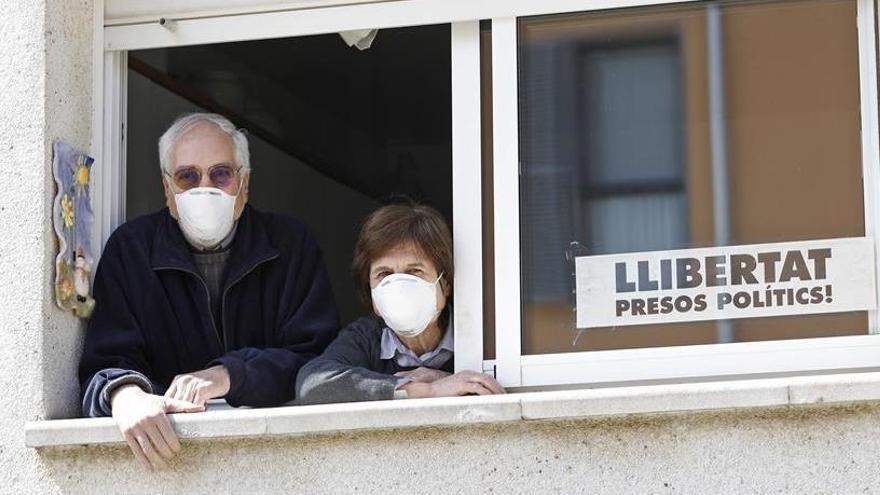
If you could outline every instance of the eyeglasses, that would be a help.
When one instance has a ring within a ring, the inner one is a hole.
[[[172,174],[165,173],[171,177],[176,187],[184,191],[200,186],[202,179],[202,169],[192,166],[177,168]],[[217,188],[224,189],[231,185],[239,171],[240,167],[236,168],[229,164],[222,163],[213,166],[208,169],[208,178],[212,186]]]

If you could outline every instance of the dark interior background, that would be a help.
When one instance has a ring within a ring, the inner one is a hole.
[[[250,201],[257,208],[293,215],[308,224],[324,251],[343,324],[366,312],[357,300],[349,270],[352,251],[361,219],[395,194],[401,193],[439,209],[451,222],[451,101],[449,25],[380,30],[371,48],[363,51],[347,46],[338,34],[129,52],[126,213],[129,219],[164,207],[157,148],[158,138],[177,115],[195,110],[222,113],[249,133],[252,170]]]

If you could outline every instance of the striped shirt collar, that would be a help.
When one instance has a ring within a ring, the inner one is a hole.
[[[384,360],[394,359],[397,364],[402,367],[416,367],[423,366],[437,369],[442,366],[452,357],[454,350],[454,335],[451,317],[449,323],[440,342],[436,348],[422,355],[418,356],[402,342],[396,334],[388,326],[383,327],[381,342],[380,358]]]

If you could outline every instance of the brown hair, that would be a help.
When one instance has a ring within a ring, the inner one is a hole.
[[[355,247],[352,266],[352,272],[358,292],[363,303],[372,308],[370,280],[370,267],[373,262],[397,246],[410,244],[420,251],[434,264],[438,274],[442,273],[441,287],[447,288],[447,308],[452,297],[453,277],[453,254],[451,234],[443,216],[431,207],[414,203],[385,205],[372,213],[364,220]]]

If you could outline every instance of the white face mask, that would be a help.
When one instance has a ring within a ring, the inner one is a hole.
[[[215,247],[231,232],[234,222],[234,211],[237,196],[230,195],[220,189],[211,187],[197,187],[175,195],[175,200],[179,224],[186,239],[195,247],[199,249],[206,249]]]
[[[378,312],[390,329],[400,336],[408,338],[416,337],[423,332],[439,313],[437,307],[437,285],[442,275],[433,284],[413,275],[399,273],[386,276],[371,292],[373,302]]]

